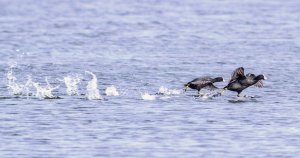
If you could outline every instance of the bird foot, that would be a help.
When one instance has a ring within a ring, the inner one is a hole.
[[[223,95],[219,92],[220,93],[217,93],[211,96],[214,97],[218,97]]]
[[[240,98],[256,98],[254,96],[242,95],[244,96],[238,95],[236,95]]]
[[[202,96],[206,95],[202,93],[198,93],[198,96],[202,97]]]
[[[242,95],[238,94],[237,97],[240,98],[246,98],[246,95]]]
[[[224,94],[227,89],[222,89],[221,92],[219,92],[220,95],[224,95]]]

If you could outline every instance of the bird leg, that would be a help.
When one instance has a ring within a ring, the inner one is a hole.
[[[248,95],[244,95],[244,96],[242,96],[243,98],[255,98],[255,96],[248,96]],[[240,97],[241,97],[241,96]]]
[[[198,90],[198,95],[200,96],[204,96],[204,94],[199,91],[201,90]]]
[[[224,94],[227,89],[227,88],[223,89],[222,89],[220,93],[221,95],[225,95]]]
[[[246,98],[248,96],[245,95],[241,96],[239,92],[237,96],[237,97],[242,98]]]

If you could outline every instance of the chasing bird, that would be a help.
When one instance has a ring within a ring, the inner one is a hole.
[[[184,85],[185,87],[185,91],[189,88],[193,89],[198,90],[198,94],[200,94],[200,90],[203,88],[210,89],[208,90],[213,90],[218,89],[217,87],[213,85],[213,83],[218,82],[222,82],[225,80],[221,77],[214,78],[208,77],[198,77],[200,78],[196,78],[193,80]]]

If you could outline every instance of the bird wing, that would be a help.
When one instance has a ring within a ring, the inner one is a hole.
[[[212,78],[210,77],[205,76],[207,77],[200,77],[195,79],[191,81],[190,82],[190,83],[197,84],[206,84],[211,82],[212,80]]]
[[[254,74],[248,73],[246,76],[246,77],[255,78],[257,76]]]
[[[264,81],[260,80],[255,84],[254,85],[255,87],[262,88],[263,86],[263,82]],[[256,76],[257,75],[249,73],[245,76],[248,78],[254,79]]]
[[[211,83],[211,81],[205,80],[194,80],[196,81],[191,81],[192,84],[200,85],[198,84],[202,85],[206,84]]]
[[[255,84],[254,85],[255,87],[262,88],[263,86],[263,82],[264,81],[260,80]]]
[[[235,80],[240,77],[243,77],[244,75],[244,68],[242,67],[240,67],[235,70],[234,71],[231,76],[231,78],[229,82],[231,82]]]
[[[212,84],[209,84],[204,88],[211,91],[218,89],[220,89]]]

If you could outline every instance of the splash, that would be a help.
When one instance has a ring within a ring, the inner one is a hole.
[[[154,95],[150,95],[150,94],[146,92],[147,93],[142,94],[142,99],[145,100],[155,100],[156,98],[156,96]]]
[[[91,75],[92,75],[92,80],[88,82],[88,84],[86,88],[87,88],[87,92],[86,97],[90,100],[99,100],[103,99],[99,92],[98,88],[97,79],[96,75],[94,73],[87,71],[85,72]]]
[[[119,92],[117,90],[115,86],[110,86],[106,88],[105,92],[107,96],[119,96]]]
[[[10,93],[10,94],[17,95],[22,95],[23,93],[24,85],[22,84],[20,84],[16,82],[17,78],[13,75],[13,70],[16,66],[17,68],[17,63],[12,63],[8,64],[10,65],[9,71],[8,71],[6,76],[7,78],[7,86]]]
[[[36,82],[32,82],[32,84],[36,89],[36,97],[40,98],[41,99],[56,99],[60,97],[58,97],[53,95],[52,92],[54,90],[59,88],[59,86],[55,87],[52,87],[48,81],[47,77],[45,80],[46,80],[47,85],[45,87],[41,86],[40,85],[40,84]]]
[[[32,79],[30,75],[27,76],[27,82],[24,84],[16,83],[17,79],[14,75],[14,73],[13,69],[17,67],[18,66],[17,62],[13,62],[9,63],[9,70],[6,75],[7,79],[7,86],[10,94],[15,95],[24,95],[28,97],[31,95],[30,90],[31,87],[33,87],[32,82],[33,84]]]
[[[167,95],[177,95],[181,94],[181,91],[176,89],[169,89],[163,86],[162,85],[159,89],[159,90],[158,94]]]
[[[25,85],[23,89],[23,94],[25,91],[25,96],[26,94],[27,98],[31,95],[33,94],[30,92],[30,88],[33,87],[33,83],[32,78],[29,74],[27,77],[27,83],[26,81]]]
[[[64,78],[64,82],[67,88],[67,94],[70,96],[78,95],[78,85],[80,82],[81,78],[78,76],[72,76],[68,75],[70,76],[65,76]]]
[[[202,96],[202,99],[205,100],[209,98],[210,98],[210,96],[206,94]]]
[[[16,78],[17,77],[13,76],[13,72],[11,71],[10,70],[7,74],[7,79],[8,83],[7,86],[10,93],[14,95],[22,95],[23,91],[23,89],[24,85],[16,83]]]

